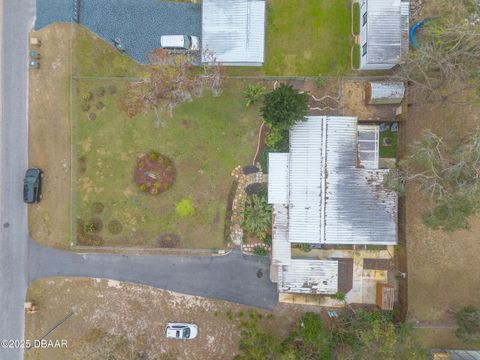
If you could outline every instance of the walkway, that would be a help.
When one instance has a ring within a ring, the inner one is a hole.
[[[190,35],[201,36],[201,5],[186,3],[170,2],[154,0],[77,0],[79,5],[78,10],[79,23],[89,29],[107,42],[112,44],[112,39],[118,38],[125,47],[127,54],[140,63],[148,63],[146,55],[152,50],[160,47],[160,36],[165,35]],[[38,30],[54,22],[71,22],[74,17],[74,0],[37,0],[37,7],[35,29]]]

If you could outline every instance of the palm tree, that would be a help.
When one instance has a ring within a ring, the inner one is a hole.
[[[242,225],[244,229],[248,231],[262,239],[266,236],[268,231],[271,226],[272,222],[272,207],[267,203],[267,199],[264,197],[256,194],[250,196],[246,198],[245,206],[242,214],[244,218]]]

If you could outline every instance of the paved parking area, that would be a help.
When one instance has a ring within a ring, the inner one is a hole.
[[[179,34],[201,36],[201,4],[166,2],[155,0],[77,0],[78,6],[78,17],[81,24],[109,43],[116,38],[120,39],[126,49],[126,53],[140,63],[147,63],[147,55],[151,50],[160,47],[160,36],[165,35],[175,35]],[[36,31],[54,22],[71,22],[73,18],[75,0],[37,0],[37,13],[35,27]]]

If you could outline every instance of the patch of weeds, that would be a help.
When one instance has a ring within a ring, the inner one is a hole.
[[[93,204],[92,202],[91,208],[92,212],[96,214],[101,214],[103,212],[104,208],[104,204],[100,202],[94,202]]]
[[[215,310],[213,313],[214,316],[217,317],[218,317],[219,313],[218,310]]]
[[[240,310],[237,314],[238,318],[243,318],[244,314],[245,315],[243,311]]]
[[[85,112],[88,112],[90,109],[91,108],[89,103],[85,102],[82,102],[81,105],[81,110]]]
[[[227,319],[231,321],[232,319],[233,321],[233,314],[229,309],[226,313],[226,315]]]
[[[101,86],[101,87],[96,88],[95,93],[95,95],[99,97],[103,97],[105,94],[105,87]]]
[[[123,227],[120,221],[116,220],[111,220],[108,224],[108,226],[107,226],[110,233],[114,235],[121,233],[123,229]]]
[[[162,248],[175,248],[179,246],[180,242],[180,238],[178,235],[171,233],[166,233],[161,235],[158,239],[158,246]]]
[[[264,317],[268,320],[274,319],[274,317],[275,317],[273,313],[270,313],[268,314]]]
[[[257,313],[253,311],[249,311],[248,315],[250,319],[255,320],[257,317]]]
[[[319,75],[315,78],[314,82],[316,87],[321,90],[325,88],[327,82],[326,78],[321,75]]]

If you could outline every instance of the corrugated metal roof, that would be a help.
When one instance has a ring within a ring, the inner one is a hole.
[[[280,266],[278,287],[280,292],[319,294],[335,294],[338,289],[338,261],[334,260],[314,260],[292,259],[290,265]]]
[[[269,153],[269,165],[268,200],[269,204],[286,204],[288,201],[288,184],[289,180],[288,176],[289,160],[289,153]]]
[[[261,66],[264,60],[265,16],[265,1],[257,0],[203,0],[202,11],[202,48],[212,51],[219,62],[228,65],[234,65],[238,64],[249,65],[256,65]],[[208,60],[203,57],[202,61]]]
[[[398,0],[367,0],[367,63],[372,64],[396,64],[400,62],[402,53],[408,51],[408,31],[409,23],[408,16],[409,2]]]
[[[448,350],[433,349],[431,354],[440,353],[446,353],[450,354],[450,359],[453,360],[480,360],[480,351],[478,350],[452,350],[448,349]]]
[[[369,83],[370,85],[370,95],[369,104],[399,104],[402,102],[405,92],[405,87],[403,82],[373,82],[373,81]]]
[[[290,242],[305,243],[349,244],[371,244],[384,245],[397,243],[397,196],[395,192],[387,189],[383,186],[383,179],[389,170],[372,170],[357,168],[357,119],[353,117],[327,117],[315,116],[296,124],[290,131],[289,208],[288,238]]]
[[[320,121],[309,121],[298,122],[290,131],[290,135],[289,200],[289,241],[300,243],[316,243],[320,242],[322,228],[321,224],[322,210],[322,186],[324,182],[323,174],[324,160],[324,124]]]
[[[284,205],[280,205],[276,204],[278,205],[273,205],[272,238],[272,264],[279,265],[285,265],[290,264],[291,260],[291,245],[288,239],[288,209]]]

